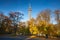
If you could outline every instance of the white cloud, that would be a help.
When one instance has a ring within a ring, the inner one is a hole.
[[[22,11],[17,10],[17,12],[18,12],[25,13]]]

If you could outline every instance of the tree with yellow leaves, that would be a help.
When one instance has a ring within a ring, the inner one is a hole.
[[[37,27],[40,35],[40,32],[42,34],[46,34],[51,35],[51,34],[54,35],[52,34],[56,34],[57,29],[56,31],[54,30],[56,29],[53,24],[50,23],[50,10],[45,10],[40,13],[38,15],[36,19]]]
[[[31,19],[29,25],[30,23],[29,27],[29,31],[30,29],[31,34],[37,34],[38,33],[38,29],[36,25],[35,24],[35,19],[31,18],[33,19]]]

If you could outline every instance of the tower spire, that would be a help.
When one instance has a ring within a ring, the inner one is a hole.
[[[29,4],[28,11],[28,15],[30,20],[31,18],[31,13],[32,11],[31,4]]]

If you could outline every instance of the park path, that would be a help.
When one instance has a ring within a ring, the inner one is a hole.
[[[0,40],[60,40],[60,38],[47,38],[47,39],[42,37],[32,36],[17,36],[13,37],[7,36],[0,36]]]

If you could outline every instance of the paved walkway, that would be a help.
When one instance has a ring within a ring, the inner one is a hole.
[[[0,36],[0,40],[60,40],[60,38],[47,38],[49,39],[39,37],[33,36],[17,36],[13,37],[5,36]]]

